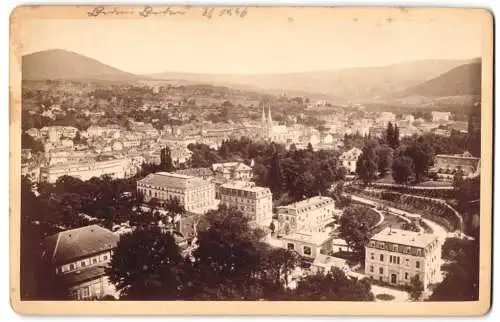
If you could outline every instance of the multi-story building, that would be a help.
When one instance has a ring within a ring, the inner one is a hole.
[[[107,295],[117,296],[117,293],[113,285],[109,281],[105,273],[105,269],[108,265],[112,255],[113,251],[116,247],[119,237],[108,230],[97,225],[91,225],[84,227],[63,231],[48,237],[44,241],[44,250],[43,257],[54,267],[57,279],[59,279],[70,297],[74,300],[86,300],[101,299]]]
[[[361,155],[362,154],[362,150],[358,148],[353,148],[341,154],[339,158],[340,165],[348,170],[349,173],[355,173],[356,171],[356,167],[358,159]]]
[[[85,181],[90,179],[93,177],[100,177],[107,174],[113,178],[126,178],[128,174],[127,170],[129,166],[129,159],[113,159],[111,160],[98,161],[94,160],[90,161],[41,167],[40,172],[40,180],[43,182],[55,183],[60,176],[70,176],[78,178]]]
[[[228,180],[236,180],[249,181],[253,178],[252,168],[241,162],[228,162],[224,163],[216,163],[212,164],[212,169],[217,177],[224,178]]]
[[[269,225],[272,219],[272,194],[269,188],[256,186],[253,182],[243,181],[234,181],[223,184],[219,189],[220,202],[228,206],[237,208],[239,210],[244,214],[250,217],[252,221],[266,225]]]
[[[441,249],[442,243],[437,236],[426,233],[406,231],[388,227],[372,237],[365,248],[365,274],[371,278],[392,284],[401,285],[409,284],[412,277],[417,276],[423,283],[425,288],[430,284],[439,282],[441,273]]]
[[[449,155],[439,154],[435,156],[434,161],[434,165],[432,171],[436,172],[438,176],[450,179],[452,179],[454,174],[460,170],[464,176],[467,177],[473,176],[479,174],[480,170],[480,158],[474,157],[468,152],[461,154],[453,155]]]
[[[310,232],[326,232],[326,225],[332,222],[339,213],[335,208],[335,202],[332,198],[324,196],[316,196],[314,197],[284,206],[277,207],[278,220],[279,224],[278,229],[279,233],[288,235],[289,234],[297,231]]]
[[[215,189],[213,183],[202,178],[167,172],[158,172],[149,175],[137,182],[137,190],[144,196],[145,202],[154,198],[160,201],[166,201],[172,198],[178,198],[181,203],[187,211],[197,213],[203,213],[214,208],[216,203],[215,198]]]

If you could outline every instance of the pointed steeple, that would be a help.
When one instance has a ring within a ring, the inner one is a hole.
[[[262,108],[262,122],[263,124],[266,123],[265,109],[265,105],[263,103]]]
[[[268,106],[268,120],[267,120],[270,125],[272,124],[271,109],[270,103]]]

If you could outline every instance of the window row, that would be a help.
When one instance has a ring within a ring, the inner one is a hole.
[[[103,254],[96,256],[80,260],[80,261],[75,262],[60,266],[59,268],[56,268],[56,273],[64,273],[73,271],[79,269],[86,268],[86,267],[98,264],[102,262],[107,262],[110,258],[110,253],[105,253],[107,254]]]
[[[407,254],[411,253],[414,248],[407,246],[403,246],[395,244],[389,244],[372,240],[369,245],[372,247],[376,247],[381,249],[388,250],[396,252],[402,252],[406,254]],[[418,248],[415,251],[418,257],[422,255],[422,249]]]
[[[399,265],[401,264],[401,259],[399,256],[389,255],[389,263]],[[380,254],[379,257],[380,262],[384,262],[384,254]],[[410,262],[408,258],[406,258],[405,261],[406,266],[410,266]],[[375,254],[372,252],[370,255],[371,260],[375,260]],[[417,261],[415,262],[416,268],[420,268],[420,261]]]
[[[410,278],[410,274],[409,272],[405,272],[404,274],[404,278],[405,280],[409,280]],[[383,267],[379,267],[379,274],[382,275],[384,274],[384,269]],[[372,264],[370,267],[370,272],[372,273],[374,272],[374,268]],[[417,275],[418,277],[418,274]]]

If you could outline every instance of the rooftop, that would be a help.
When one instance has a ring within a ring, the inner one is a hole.
[[[265,187],[256,186],[255,183],[247,181],[230,181],[228,182],[223,184],[222,187],[233,189],[242,190],[251,192],[270,191],[269,188]]]
[[[333,266],[341,268],[347,265],[347,261],[344,259],[323,254],[319,253],[316,257],[313,263],[313,265],[322,266]]]
[[[175,174],[185,175],[190,176],[213,176],[213,171],[209,168],[187,168],[189,169],[184,169],[176,171]]]
[[[88,256],[115,248],[119,239],[117,236],[110,231],[97,225],[91,225],[74,229],[63,231],[46,238],[44,242],[46,254],[52,258],[53,263],[66,263],[76,259]]]
[[[296,232],[282,237],[282,240],[299,241],[311,244],[318,245],[322,245],[332,237],[326,232]]]
[[[163,172],[155,172],[157,173],[150,174],[137,182],[138,184],[149,185],[158,187],[159,186],[163,187],[164,186],[179,188],[185,188],[189,186],[194,186],[206,182],[201,178],[177,173]]]
[[[325,202],[329,202],[333,201],[333,199],[329,197],[323,196],[315,196],[310,198],[300,201],[287,205],[278,207],[278,209],[298,209],[313,206],[319,207],[320,206]]]
[[[434,235],[426,233],[407,231],[388,227],[383,230],[377,234],[372,237],[372,241],[373,240],[384,242],[394,243],[402,245],[420,247],[424,248],[435,240],[436,238]]]

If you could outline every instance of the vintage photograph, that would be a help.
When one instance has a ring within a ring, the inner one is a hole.
[[[16,8],[10,31],[16,30],[11,73],[18,73],[18,99],[11,111],[18,143],[12,145],[11,173],[18,182],[11,193],[19,197],[18,207],[11,204],[16,257],[14,289],[21,302],[40,301],[359,301],[396,306],[406,303],[449,302],[478,302],[483,291],[489,303],[491,235],[492,100],[484,91],[493,81],[483,75],[491,66],[492,17],[487,11],[474,9],[388,9],[351,9],[342,13],[334,8],[158,7],[36,7]]]

